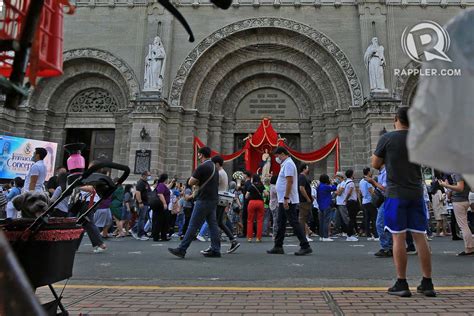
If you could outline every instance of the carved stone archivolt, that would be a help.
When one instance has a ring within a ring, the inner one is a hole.
[[[231,24],[215,32],[199,43],[190,53],[186,58],[178,70],[172,85],[170,96],[170,102],[172,106],[180,106],[182,101],[183,91],[185,84],[198,61],[211,47],[220,42],[225,42],[225,39],[232,35],[248,30],[262,28],[271,28],[282,29],[294,32],[305,37],[309,42],[313,42],[322,47],[336,64],[343,74],[345,83],[349,87],[351,99],[349,104],[353,106],[358,106],[362,105],[362,91],[360,81],[355,72],[353,67],[344,53],[335,43],[326,36],[318,31],[304,24],[291,20],[281,18],[265,17],[260,18],[254,18],[241,21]],[[338,83],[336,79],[330,78],[334,80],[333,85]]]
[[[73,98],[69,107],[69,112],[78,113],[86,112],[87,113],[93,112],[112,113],[116,112],[118,110],[118,106],[117,102],[113,96],[107,91],[102,89],[92,88],[80,92],[80,93]]]
[[[118,71],[120,72],[127,84],[130,96],[130,99],[134,99],[139,93],[139,84],[134,72],[130,66],[126,62],[107,51],[99,49],[91,48],[83,48],[79,49],[75,49],[64,52],[64,62],[74,59],[81,58],[89,58],[93,59],[100,60],[112,66]]]
[[[410,61],[403,69],[400,74],[397,78],[395,85],[395,93],[397,97],[401,100],[403,105],[410,105],[415,93],[418,82],[418,76],[412,73],[415,70],[419,70],[422,65],[414,61]]]

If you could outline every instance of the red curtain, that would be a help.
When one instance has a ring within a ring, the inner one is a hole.
[[[252,172],[256,172],[260,169],[261,159],[265,149],[269,149],[270,155],[277,146],[283,146],[289,151],[290,155],[296,159],[306,163],[314,163],[326,158],[335,150],[335,172],[339,171],[339,136],[321,148],[312,152],[304,153],[296,151],[288,147],[284,140],[280,138],[273,128],[269,119],[263,119],[260,125],[253,135],[248,135],[250,136],[246,141],[244,147],[240,150],[231,154],[226,155],[220,154],[216,151],[212,151],[211,156],[220,155],[225,162],[234,160],[243,154],[245,154],[246,169]],[[193,167],[194,169],[198,166],[197,155],[198,149],[206,145],[196,136],[194,139],[194,160]],[[273,155],[271,155],[272,159],[271,169],[274,175],[279,173],[279,166],[276,162]]]
[[[234,160],[244,153],[246,150],[246,146],[244,146],[241,150],[231,154],[227,155],[219,154],[218,152],[211,150],[211,157],[218,155],[222,157],[225,162]],[[197,165],[198,165],[197,156],[198,149],[206,146],[198,137],[194,137],[194,154],[193,165],[193,169],[196,169]]]

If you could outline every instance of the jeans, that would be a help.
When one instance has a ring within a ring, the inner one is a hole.
[[[284,209],[283,203],[279,203],[278,214],[278,228],[277,233],[275,239],[275,248],[282,248],[285,236],[286,224],[288,220],[293,229],[295,234],[300,242],[300,248],[305,249],[310,248],[309,244],[306,238],[302,227],[299,222],[296,210],[296,204],[289,204],[289,209]]]
[[[146,222],[147,212],[148,214],[149,206],[144,204],[142,208],[138,208],[138,219],[137,224],[133,228],[132,230],[137,233],[138,237],[141,237],[146,234],[145,233],[144,227]]]
[[[223,206],[217,206],[216,211],[216,217],[219,228],[224,232],[229,239],[229,241],[233,241],[235,239],[231,230],[226,226],[225,221],[227,218],[226,214],[225,213],[225,207]]]
[[[185,215],[183,211],[182,213],[181,213],[177,215],[176,224],[178,227],[178,234],[180,237],[183,233],[183,231],[185,220]]]
[[[319,215],[320,232],[320,236],[324,238],[329,238],[329,227],[332,216],[332,210],[330,206],[329,208],[328,208],[324,210],[320,210]]]
[[[273,236],[275,237],[278,230],[278,209],[279,209],[278,207],[274,209],[270,209],[270,210],[272,217],[273,226],[272,228]]]
[[[204,237],[208,235],[209,228],[208,225],[207,221],[205,222],[204,222],[200,229],[199,234],[199,235]]]
[[[265,208],[263,224],[263,235],[268,237],[270,224],[271,212],[269,208]]]
[[[185,208],[183,209],[184,213],[184,225],[183,230],[181,236],[185,235],[187,231],[193,208]]]
[[[390,232],[384,230],[385,225],[384,216],[384,204],[382,204],[378,209],[376,224],[377,232],[380,239],[380,244],[382,249],[387,250],[392,249],[392,236]]]
[[[260,240],[262,237],[263,227],[264,211],[265,213],[264,206],[264,202],[261,200],[250,200],[247,209],[248,213],[247,224],[247,238],[252,240],[254,231],[253,226],[255,218],[257,222],[257,227],[256,238]]]
[[[211,241],[211,250],[215,252],[220,252],[220,244],[219,229],[217,224],[216,213],[216,209],[217,201],[201,200],[197,200],[195,204],[188,229],[184,238],[178,247],[180,250],[185,252],[191,243],[194,239],[195,233],[202,225],[206,221],[209,226]]]

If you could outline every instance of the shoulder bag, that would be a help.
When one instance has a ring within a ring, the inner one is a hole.
[[[213,166],[213,171],[211,175],[202,185],[198,187],[196,185],[196,188],[193,193],[193,199],[196,199],[198,197],[199,193],[209,182],[214,176],[216,169],[214,162],[213,164],[212,162]]]

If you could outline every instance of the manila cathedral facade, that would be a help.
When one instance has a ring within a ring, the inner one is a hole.
[[[339,136],[339,163],[341,169],[353,168],[358,174],[368,163],[382,131],[393,129],[393,118],[398,106],[411,104],[416,91],[418,79],[413,71],[421,66],[409,58],[402,48],[401,39],[405,29],[427,20],[443,25],[460,12],[474,6],[473,0],[235,0],[228,10],[219,9],[207,0],[174,0],[174,4],[187,20],[197,40],[191,43],[183,26],[155,0],[75,0],[77,8],[74,15],[64,17],[64,75],[40,80],[27,99],[15,110],[0,107],[0,134],[58,142],[57,166],[64,165],[66,157],[61,145],[73,142],[84,142],[88,146],[83,154],[87,160],[103,157],[130,166],[133,172],[148,169],[154,174],[165,172],[180,179],[190,176],[193,166],[195,136],[215,151],[226,154],[240,150],[248,134],[254,132],[264,118],[269,118],[276,132],[287,141],[288,146],[300,152],[313,152]],[[312,174],[333,173],[335,155],[333,151],[329,156],[311,165]],[[245,166],[242,157],[225,164],[227,172],[243,170]]]

